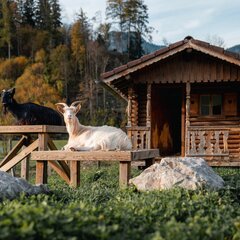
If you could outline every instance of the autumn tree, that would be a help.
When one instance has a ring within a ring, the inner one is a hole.
[[[54,103],[61,101],[61,98],[55,88],[53,87],[45,81],[44,75],[45,67],[43,62],[36,62],[38,63],[34,63],[26,68],[24,72],[17,80],[15,85],[17,89],[16,99],[20,102],[25,102],[29,101],[46,106],[48,106],[54,108]]]
[[[51,83],[58,91],[61,95],[62,97],[66,98],[67,103],[69,100],[68,91],[69,87],[73,87],[72,80],[73,76],[72,71],[71,61],[70,50],[67,45],[58,45],[56,48],[51,51],[49,65],[50,65],[51,79]]]
[[[12,15],[13,15],[12,11],[13,1],[6,0],[2,0],[1,3],[1,16],[2,14],[1,23],[0,38],[1,40],[0,45],[3,46],[6,44],[7,46],[8,58],[12,57],[11,56],[11,49],[12,45],[11,42],[13,35],[14,30],[13,21]]]

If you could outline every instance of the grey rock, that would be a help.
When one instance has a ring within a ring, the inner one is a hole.
[[[151,166],[143,171],[140,175],[134,178],[130,179],[130,183],[136,186],[139,191],[159,190],[166,189],[170,189],[176,187],[181,187],[187,189],[195,190],[199,188],[219,189],[224,187],[224,180],[218,175],[217,175],[204,159],[200,158],[182,157],[171,158],[163,158],[160,163],[156,163]]]
[[[5,172],[1,171],[0,172],[0,200],[5,198],[9,199],[13,199],[19,197],[21,193],[25,193],[27,195],[34,195],[39,194],[41,193],[46,194],[50,193],[50,191],[47,186],[48,185],[32,185],[25,180],[21,178],[13,177],[9,174]]]

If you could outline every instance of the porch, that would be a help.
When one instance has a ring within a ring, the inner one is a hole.
[[[208,162],[210,166],[240,166],[240,126],[231,126],[223,128],[219,127],[203,126],[193,126],[188,128],[187,132],[185,148],[185,152],[182,153],[182,156],[191,157],[202,157]],[[151,144],[151,132],[150,127],[136,127],[128,128],[128,134],[132,141],[134,149],[148,149]],[[162,157],[160,149],[160,158]]]

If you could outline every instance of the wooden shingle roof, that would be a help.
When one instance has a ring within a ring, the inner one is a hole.
[[[209,55],[220,59],[236,65],[240,66],[240,58],[239,54],[227,51],[223,48],[215,46],[203,41],[197,40],[189,36],[184,39],[184,40],[171,44],[167,47],[158,50],[152,53],[143,56],[137,60],[131,61],[124,65],[117,67],[110,71],[101,74],[101,80],[105,82],[110,82],[115,79],[125,76],[136,71],[152,64],[175,54],[189,48]]]
[[[189,36],[182,40],[147,55],[145,55],[138,59],[133,61],[131,61],[124,65],[117,67],[110,71],[101,74],[100,84],[106,87],[117,95],[122,97],[123,99],[127,100],[127,95],[128,87],[132,80],[132,76],[139,79],[141,76],[148,80],[146,81],[162,83],[167,82],[171,83],[178,82],[185,82],[185,80],[181,80],[180,77],[173,79],[174,75],[171,71],[168,71],[167,75],[159,75],[157,79],[153,79],[151,71],[154,69],[162,69],[167,66],[163,63],[182,54],[184,55],[185,52],[194,52],[195,55],[208,57],[212,59],[212,61],[225,63],[220,67],[224,68],[225,64],[230,64],[233,69],[229,71],[236,75],[230,80],[235,80],[239,81],[240,77],[240,55],[236,53],[229,52],[223,48],[215,46],[203,41],[197,40]],[[210,81],[214,79],[209,79],[205,77],[205,79],[192,79],[193,82]],[[196,69],[203,72],[207,70],[201,69],[201,65]],[[214,74],[217,75],[219,70],[216,67]],[[214,80],[218,81],[226,81],[222,78],[216,79]],[[176,65],[180,69],[187,65],[181,67],[181,63]],[[190,71],[189,68],[184,70],[184,74],[188,71]],[[191,71],[187,74],[191,76]],[[172,78],[171,82],[168,78]],[[158,74],[162,74],[159,71]]]

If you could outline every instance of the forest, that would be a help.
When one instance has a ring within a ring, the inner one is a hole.
[[[79,100],[83,102],[82,123],[87,122],[94,125],[107,124],[120,126],[124,125],[126,103],[115,97],[97,83],[101,73],[140,57],[144,54],[142,43],[143,39],[150,39],[152,29],[149,25],[148,18],[148,9],[143,0],[107,0],[106,15],[106,22],[98,22],[97,17],[89,19],[84,11],[78,5],[79,11],[72,23],[62,23],[62,10],[58,0],[1,0],[0,5],[0,90],[7,89],[11,87],[16,87],[16,100],[21,103],[29,101],[54,108],[57,102],[71,103],[72,101]],[[14,121],[10,116],[0,118],[0,124],[9,124]],[[119,45],[117,49],[112,47],[112,43]]]

